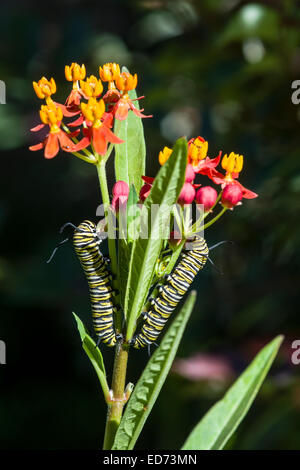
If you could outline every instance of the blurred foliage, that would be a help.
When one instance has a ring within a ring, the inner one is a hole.
[[[209,267],[197,278],[198,300],[180,350],[180,356],[186,358],[198,352],[223,355],[238,375],[262,345],[280,332],[287,337],[279,359],[248,416],[227,447],[238,449],[299,449],[300,386],[299,367],[290,365],[291,341],[300,337],[298,306],[299,302],[299,229],[300,157],[299,134],[300,107],[291,103],[291,82],[300,78],[300,10],[296,1],[280,0],[253,2],[234,0],[187,0],[101,1],[54,0],[47,11],[41,2],[12,0],[1,5],[0,52],[0,79],[6,82],[6,105],[0,105],[0,148],[2,152],[0,211],[1,248],[0,263],[1,303],[0,338],[7,343],[7,366],[0,366],[0,445],[2,449],[95,449],[101,445],[105,408],[95,375],[82,351],[71,311],[75,311],[91,327],[87,286],[71,245],[62,248],[49,266],[45,261],[60,238],[57,229],[67,221],[78,223],[87,218],[94,219],[96,206],[100,203],[96,174],[92,167],[63,154],[47,162],[41,152],[29,152],[27,146],[38,140],[28,130],[38,122],[39,101],[34,95],[31,82],[43,76],[56,78],[58,86],[57,100],[64,100],[68,85],[64,80],[64,65],[73,61],[84,62],[89,73],[97,74],[98,65],[106,61],[118,61],[139,75],[139,93],[147,96],[143,101],[146,112],[155,116],[144,121],[147,144],[147,175],[154,176],[158,168],[157,156],[160,149],[184,133],[187,137],[202,135],[210,142],[209,154],[214,157],[220,149],[245,154],[245,165],[240,179],[245,186],[259,193],[258,200],[246,201],[205,234],[210,245],[225,238],[236,242],[233,246],[225,245],[213,252],[214,262],[226,273],[222,276]],[[191,381],[174,373],[169,377],[137,448],[162,449],[179,447],[201,415],[222,395],[229,384],[210,381]],[[127,379],[135,383],[147,360],[147,353],[132,351]],[[107,371],[111,368],[113,352],[103,347]],[[111,163],[109,182],[113,185],[113,167]],[[171,402],[176,412],[170,415]]]

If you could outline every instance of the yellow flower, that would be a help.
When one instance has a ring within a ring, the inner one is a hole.
[[[52,77],[50,81],[44,77],[43,77],[37,82],[33,82],[33,86],[34,90],[35,91],[38,98],[43,99],[48,98],[53,94],[56,92],[56,84],[53,78]]]
[[[82,80],[84,79],[86,75],[86,71],[85,66],[83,63],[80,67],[80,65],[76,63],[73,63],[69,66],[65,65],[65,76],[68,81],[73,81]]]
[[[243,155],[236,154],[232,151],[229,155],[225,154],[222,160],[221,164],[222,168],[226,170],[226,175],[230,177],[232,173],[235,174],[239,174],[243,167]]]
[[[41,121],[45,124],[48,124],[50,127],[50,132],[59,132],[59,128],[58,123],[59,122],[63,119],[63,114],[61,108],[57,106],[55,106],[53,102],[47,105],[42,105],[39,113]]]
[[[160,165],[164,165],[169,158],[173,150],[165,146],[162,151],[159,152],[159,161]]]
[[[133,75],[127,72],[123,72],[115,79],[116,85],[119,90],[125,93],[136,88],[137,84],[137,74]]]
[[[110,81],[115,81],[116,79],[120,74],[120,67],[118,64],[114,63],[108,63],[101,66],[99,68],[99,73],[101,80],[105,82]]]
[[[98,101],[94,98],[93,97],[89,99],[88,103],[81,103],[81,108],[82,112],[87,120],[92,122],[93,123],[93,127],[100,127],[102,123],[101,124],[101,119],[105,111],[105,105],[103,100]]]
[[[191,139],[189,143],[188,154],[188,162],[190,163],[195,167],[197,166],[199,162],[207,157],[208,147],[208,142],[200,136],[195,139]]]
[[[81,90],[83,91],[84,95],[88,96],[89,97],[93,97],[95,98],[102,94],[103,88],[103,86],[101,80],[96,78],[95,76],[91,75],[90,77],[86,78],[86,80],[85,81],[81,80],[80,83]]]

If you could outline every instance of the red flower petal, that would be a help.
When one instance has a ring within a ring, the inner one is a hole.
[[[66,108],[75,107],[79,107],[82,96],[81,92],[78,90],[72,90],[68,97],[67,98],[65,104],[68,107]]]
[[[58,135],[58,138],[61,148],[66,151],[72,151],[74,144],[70,138],[61,130],[60,131],[57,135]],[[78,132],[77,133],[78,135]]]
[[[70,150],[64,149],[67,151],[76,152],[81,150],[84,149],[90,145],[91,141],[90,137],[85,136],[83,139],[76,144],[73,144],[72,142],[72,147]]]
[[[135,115],[141,118],[151,118],[154,116],[152,115],[144,115],[141,111],[145,110],[144,109],[140,110],[137,109],[133,104],[131,100],[129,100],[129,106],[132,111],[133,111]]]
[[[243,186],[242,185],[242,184],[237,181],[231,184],[235,184],[239,186],[242,191],[243,195],[243,198],[248,199],[252,199],[258,197],[258,194],[249,190]]]
[[[194,169],[195,173],[209,176],[209,174],[208,174],[210,170],[214,170],[217,165],[219,164],[222,152],[220,151],[218,156],[216,158],[212,159],[208,157],[207,157],[203,160],[202,160],[198,163],[197,167],[194,167]]]
[[[124,143],[124,140],[123,140],[119,138],[107,127],[103,123],[102,128],[102,132],[105,137],[107,141],[117,144]]]
[[[147,183],[142,186],[139,194],[140,200],[141,201],[143,202],[149,195],[151,191],[152,187],[152,185],[148,183]]]
[[[59,151],[59,141],[58,134],[56,133],[49,133],[49,134],[46,140],[45,150],[44,155],[46,159],[51,159],[55,157]]]
[[[154,180],[154,179],[153,177],[143,176],[142,177],[143,181],[144,181],[149,184],[152,184]]]
[[[114,117],[112,112],[104,112],[103,116],[102,117],[102,121],[107,127],[111,128],[113,124],[113,119]]]
[[[66,135],[70,138],[77,137],[80,132],[80,129],[78,129],[74,131],[69,133],[69,134]]]
[[[44,144],[46,143],[42,142],[40,143],[39,143],[35,145],[29,147],[29,150],[34,151],[36,151],[41,149],[46,145]]]
[[[81,116],[74,121],[73,121],[69,123],[68,122],[68,126],[73,127],[79,126],[83,123],[84,119],[83,115],[81,115]]]
[[[45,124],[40,124],[30,129],[32,132],[36,132],[44,128],[45,126]]]
[[[111,89],[113,90],[108,90],[104,96],[103,97],[103,101],[104,99],[105,103],[116,103],[119,101],[120,97],[120,92],[116,89]]]
[[[114,115],[116,119],[120,120],[124,120],[126,119],[128,115],[128,111],[130,108],[128,103],[127,100],[121,99],[117,102],[117,103],[114,108]]]
[[[69,105],[67,106],[60,103],[55,102],[56,105],[61,108],[62,111],[64,116],[67,117],[73,117],[81,112],[78,106]]]
[[[103,155],[106,153],[107,147],[107,141],[105,137],[105,132],[103,132],[103,126],[100,126],[102,127],[92,129],[93,143],[93,145],[97,153],[101,154],[99,155]]]
[[[223,185],[227,183],[224,181],[225,177],[226,176],[216,170],[214,170],[214,169],[209,172],[208,172],[207,176],[216,184],[220,184]]]

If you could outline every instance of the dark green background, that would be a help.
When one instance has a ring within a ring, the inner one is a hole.
[[[259,193],[259,199],[249,201],[227,214],[205,234],[210,245],[224,239],[235,240],[235,246],[224,245],[212,253],[214,261],[225,272],[222,277],[208,265],[197,279],[198,301],[178,354],[186,359],[199,352],[215,356],[228,364],[235,379],[264,344],[279,333],[285,334],[285,342],[270,375],[248,415],[227,447],[238,449],[299,449],[300,386],[299,368],[290,363],[292,340],[300,339],[299,318],[299,210],[300,206],[299,143],[300,106],[291,103],[292,81],[300,78],[300,12],[297,2],[276,0],[256,3],[234,0],[180,1],[88,1],[64,0],[48,2],[11,0],[1,4],[0,37],[0,79],[6,81],[7,105],[0,105],[1,185],[0,214],[1,246],[0,265],[1,301],[0,338],[7,344],[7,365],[0,365],[0,449],[96,449],[101,445],[106,411],[95,374],[81,347],[72,314],[72,309],[91,327],[87,285],[71,245],[66,245],[48,266],[45,261],[59,240],[58,228],[67,221],[77,224],[86,218],[94,219],[96,207],[100,201],[96,170],[92,167],[62,152],[52,161],[45,161],[42,152],[31,153],[27,148],[38,140],[28,129],[38,123],[39,100],[35,97],[31,82],[43,76],[54,77],[58,85],[57,99],[63,101],[67,92],[63,65],[76,61],[85,63],[89,74],[98,74],[98,65],[113,60],[125,65],[139,76],[138,92],[147,96],[143,101],[146,114],[154,114],[153,119],[143,120],[147,142],[147,174],[154,177],[158,167],[157,156],[160,149],[184,133],[188,137],[203,135],[209,142],[209,154],[214,157],[219,150],[244,154],[245,164],[240,180],[245,186]],[[166,383],[137,445],[139,449],[178,449],[200,417],[227,389],[231,380],[190,380],[172,372]],[[146,352],[134,351],[130,355],[128,379],[135,383],[148,359]],[[111,370],[113,351],[103,347],[107,369]],[[109,166],[110,189],[113,183],[113,161]]]

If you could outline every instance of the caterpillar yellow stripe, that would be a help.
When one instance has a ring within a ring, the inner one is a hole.
[[[187,291],[198,272],[203,268],[208,258],[209,250],[205,239],[196,235],[194,241],[188,243],[192,243],[192,250],[184,250],[179,263],[171,275],[168,276],[166,284],[160,287],[160,293],[158,297],[152,300],[152,308],[145,315],[145,321],[139,334],[133,337],[131,344],[134,348],[139,349],[148,346],[157,339],[169,317]]]
[[[92,222],[85,220],[74,230],[73,242],[75,250],[86,276],[89,286],[93,323],[95,332],[98,337],[98,342],[102,341],[111,347],[115,346],[117,339],[116,334],[114,330],[113,315],[116,310],[112,300],[113,290],[110,284],[110,275],[107,269],[107,264],[99,248],[101,241],[98,236],[96,230],[96,225]]]

